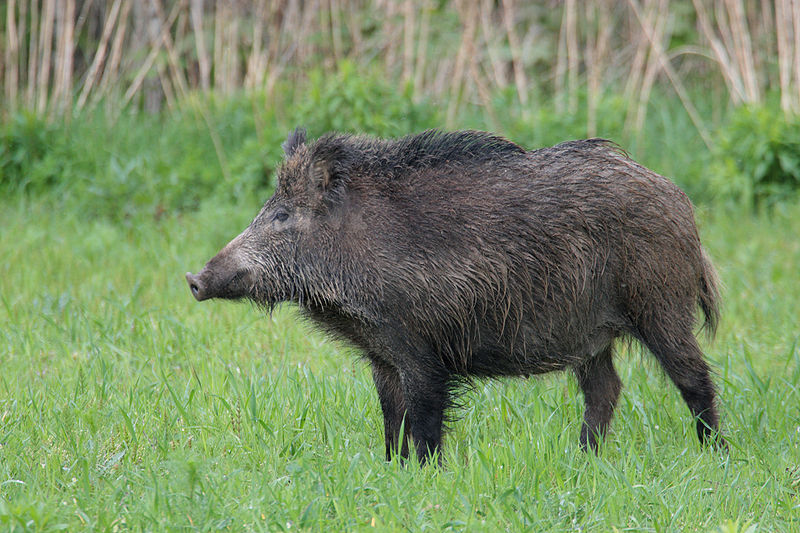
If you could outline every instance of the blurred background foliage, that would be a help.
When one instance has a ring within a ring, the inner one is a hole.
[[[154,216],[195,209],[203,202],[267,196],[286,132],[303,124],[314,137],[332,129],[393,137],[433,127],[487,129],[502,133],[530,149],[574,138],[604,136],[619,142],[638,160],[675,180],[698,202],[757,208],[798,199],[800,169],[800,5],[790,0],[626,0],[522,2],[518,0],[359,0],[220,0],[6,0],[0,10],[0,190],[3,194],[48,195],[89,215],[126,219],[139,214]]]

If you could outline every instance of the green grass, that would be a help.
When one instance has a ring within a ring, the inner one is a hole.
[[[198,211],[157,218],[141,216],[114,223],[105,218],[93,221],[48,199],[23,200],[13,195],[0,203],[0,531],[82,530],[366,530],[563,531],[653,530],[796,531],[800,526],[800,353],[797,322],[800,207],[785,207],[765,215],[701,212],[701,232],[725,284],[725,308],[717,341],[705,345],[716,371],[724,430],[731,447],[728,455],[699,447],[690,416],[678,393],[648,356],[635,348],[618,359],[625,388],[611,429],[598,458],[581,452],[577,443],[583,403],[573,379],[565,374],[481,383],[464,397],[466,405],[446,438],[443,468],[422,468],[383,461],[382,419],[368,369],[349,348],[327,341],[286,306],[270,317],[245,304],[193,302],[182,273],[197,269],[256,214],[256,200],[242,205],[205,203]]]

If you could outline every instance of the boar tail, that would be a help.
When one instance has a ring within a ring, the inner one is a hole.
[[[705,318],[703,327],[711,338],[715,335],[720,315],[720,304],[719,281],[716,271],[705,250],[702,250],[702,272],[700,280],[700,290],[698,301]]]

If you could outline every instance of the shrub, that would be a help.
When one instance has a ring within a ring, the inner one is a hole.
[[[211,98],[200,100],[188,99],[176,110],[157,115],[130,112],[110,120],[99,108],[75,117],[70,123],[63,121],[48,122],[30,113],[19,113],[0,129],[0,190],[35,195],[47,193],[91,216],[101,216],[117,219],[143,214],[157,215],[195,209],[204,199],[223,194],[228,198],[246,197],[267,188],[270,161],[277,160],[280,141],[274,140],[272,149],[259,143],[253,116],[254,98],[237,97],[218,102]],[[267,116],[269,129],[276,129]]]
[[[412,99],[410,87],[399,89],[382,77],[360,71],[352,61],[342,61],[332,75],[321,70],[312,71],[309,75],[308,89],[299,99],[295,119],[298,124],[306,127],[314,136],[330,131],[361,133],[384,137],[394,137],[439,126],[438,111],[426,102],[416,102]]]
[[[50,187],[56,183],[63,170],[63,157],[64,145],[56,127],[30,112],[21,112],[14,115],[0,130],[0,187],[22,190],[29,189],[42,190]]]
[[[425,104],[413,102],[408,91],[398,90],[383,80],[358,73],[353,63],[343,62],[334,74],[312,73],[306,93],[278,92],[273,102],[258,94],[219,98],[212,94],[190,96],[175,109],[155,116],[131,110],[111,119],[99,107],[74,117],[71,122],[61,121],[49,122],[31,113],[20,113],[0,128],[0,191],[27,194],[49,193],[88,215],[122,219],[138,215],[192,210],[208,199],[261,199],[269,193],[273,169],[282,157],[281,143],[294,125],[305,125],[315,136],[331,130],[360,132],[383,136],[396,136],[438,125],[435,111]],[[279,117],[275,110],[291,110]]]
[[[787,115],[775,105],[741,107],[734,111],[726,125],[717,134],[718,141],[714,154],[714,162],[711,167],[710,184],[713,192],[721,198],[744,203],[756,207],[764,205],[768,206],[790,198],[795,198],[800,188],[800,121],[795,117]]]

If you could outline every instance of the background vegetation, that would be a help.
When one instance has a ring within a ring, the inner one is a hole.
[[[6,0],[0,4],[0,392],[0,530],[286,530],[298,528],[336,530],[647,530],[794,531],[800,523],[800,356],[797,325],[800,252],[800,4],[793,0],[626,0],[520,2],[511,0],[400,1]],[[287,307],[267,318],[245,305],[193,303],[181,275],[198,267],[247,224],[270,192],[283,138],[298,123],[315,136],[332,129],[394,137],[432,127],[490,129],[531,148],[593,135],[613,138],[644,164],[677,181],[697,204],[701,233],[725,284],[723,322],[716,341],[705,346],[715,368],[729,455],[701,449],[678,393],[635,346],[619,357],[624,397],[600,457],[582,455],[576,445],[583,402],[570,375],[478,384],[447,440],[444,469],[383,463],[380,411],[367,369],[348,348],[325,340]]]

